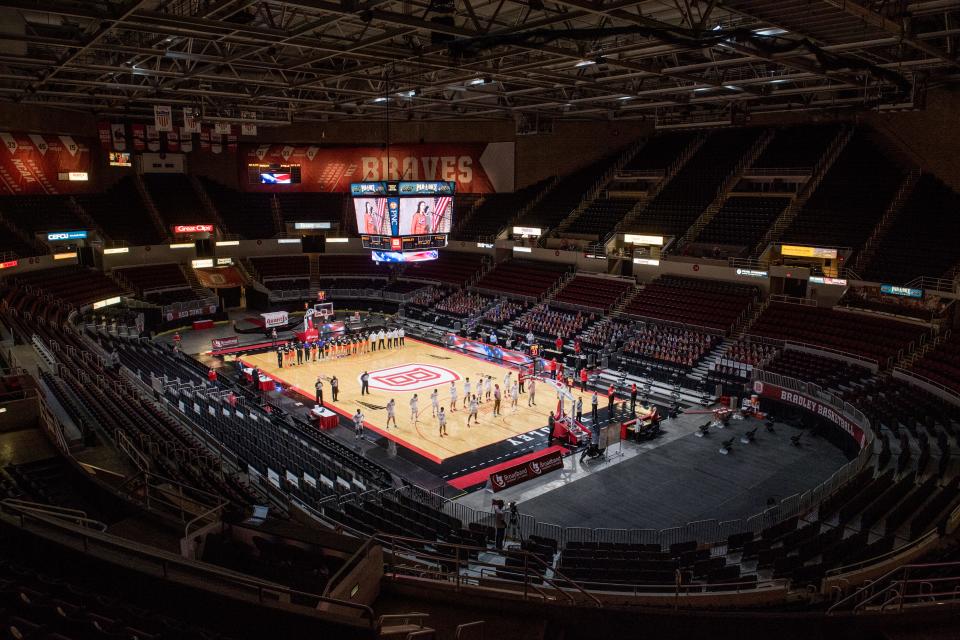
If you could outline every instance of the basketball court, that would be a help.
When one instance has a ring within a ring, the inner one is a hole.
[[[406,337],[406,346],[279,369],[274,351],[244,356],[240,359],[248,366],[256,366],[265,374],[297,391],[312,403],[315,397],[314,387],[317,376],[324,376],[324,404],[350,420],[359,407],[365,418],[365,427],[436,464],[441,464],[455,457],[500,443],[515,446],[518,452],[546,435],[549,412],[557,407],[557,391],[545,384],[538,384],[536,392],[537,406],[527,407],[529,394],[521,394],[517,408],[513,409],[504,393],[500,416],[493,417],[493,399],[479,404],[479,424],[466,425],[469,410],[464,405],[464,381],[469,377],[475,394],[477,381],[489,374],[504,392],[504,376],[511,371],[515,380],[519,368],[502,365],[484,358],[433,345]],[[440,438],[437,418],[433,418],[429,396],[434,389],[438,390],[439,403],[448,413],[446,436]],[[386,428],[386,405],[391,398],[396,402],[397,427]],[[419,421],[412,423],[409,402],[415,393],[419,397]],[[338,402],[332,403],[329,380],[334,375],[338,377],[340,389]],[[455,382],[457,390],[457,411],[450,413],[450,382]],[[369,372],[369,393],[361,396],[360,378],[364,371]],[[584,397],[584,405],[589,407],[590,397]]]

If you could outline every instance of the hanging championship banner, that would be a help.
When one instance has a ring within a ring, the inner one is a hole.
[[[181,149],[184,153],[188,153],[192,152],[193,148],[193,140],[192,135],[185,127],[181,127],[180,134]]]
[[[201,150],[208,151],[210,150],[210,140],[211,134],[210,130],[208,126],[203,126],[200,133],[200,146]]]
[[[159,132],[169,132],[173,131],[172,109],[169,105],[155,105],[154,108],[155,121],[154,125]]]
[[[143,151],[146,145],[145,140],[145,125],[141,124],[131,124],[132,134],[133,149],[136,151]]]
[[[76,156],[80,149],[79,145],[75,142],[71,136],[60,135],[58,137],[66,151],[72,156]]]
[[[238,136],[230,134],[227,138],[228,146],[227,144],[228,151],[232,153],[236,153],[238,148]]]
[[[211,147],[211,151],[216,154],[220,154],[223,150],[222,143],[222,138],[223,136],[217,133],[210,133]]]
[[[180,147],[179,134],[174,129],[166,134],[167,147],[167,151],[171,153],[179,153]]]
[[[253,122],[241,122],[241,135],[248,136],[255,136],[257,133],[257,125]],[[244,120],[256,120],[256,113],[248,111],[241,111],[241,118]]]
[[[125,126],[121,123],[112,123],[110,126],[113,149],[117,151],[125,151],[127,148]]]
[[[146,125],[147,141],[147,148],[152,152],[158,152],[160,149],[160,142],[159,133],[154,125]]]
[[[194,115],[194,109],[190,108],[183,108],[184,124],[183,129],[188,133],[192,134],[201,132],[201,123],[199,118]]]
[[[105,150],[112,150],[111,128],[110,123],[105,121],[99,121],[97,124],[101,147]]]
[[[227,135],[231,133],[231,125],[228,123],[216,122],[218,123],[214,123],[214,133],[222,135]]]

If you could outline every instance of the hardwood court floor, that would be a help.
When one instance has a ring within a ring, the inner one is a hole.
[[[512,438],[525,438],[527,432],[547,426],[549,410],[556,408],[557,393],[544,384],[537,384],[536,407],[527,407],[528,394],[521,394],[516,411],[509,407],[509,402],[504,397],[501,416],[493,417],[493,400],[479,405],[479,425],[466,426],[468,411],[463,405],[465,377],[475,386],[481,375],[491,375],[502,391],[504,377],[509,370],[516,379],[516,370],[475,357],[408,338],[404,347],[291,367],[277,368],[276,353],[271,352],[241,357],[243,363],[256,366],[267,375],[289,385],[313,401],[316,376],[324,376],[324,404],[350,419],[359,406],[365,417],[365,426],[439,464],[451,457]],[[447,436],[439,437],[438,421],[432,417],[429,395],[436,387],[440,403],[448,413]],[[392,397],[396,402],[397,428],[386,429],[386,404]],[[415,426],[411,421],[409,402],[415,392],[419,396],[419,421]],[[329,377],[338,376],[340,387],[338,402],[331,403]],[[360,395],[360,376],[365,370],[370,374],[370,394]],[[450,381],[456,382],[458,398],[456,412],[450,413]]]

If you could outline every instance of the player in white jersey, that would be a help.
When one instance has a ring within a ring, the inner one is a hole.
[[[432,409],[432,417],[436,417],[437,414],[440,407],[439,405],[438,390],[434,389],[430,396],[431,405]]]
[[[450,411],[451,413],[457,410],[456,406],[458,397],[456,385],[454,381],[451,381],[449,389],[450,395]]]
[[[447,416],[444,411],[443,407],[441,407],[438,414],[439,426],[439,434],[442,438],[446,434],[446,430]]]
[[[478,404],[477,395],[470,396],[469,405],[469,412],[467,420],[467,425],[469,429],[470,423],[470,418],[472,417],[477,425],[479,424],[478,415]]]
[[[503,388],[505,392],[511,389],[512,383],[512,372],[508,371],[505,375],[503,381]]]
[[[355,438],[358,439],[363,437],[364,428],[363,424],[364,416],[358,407],[356,412],[353,417],[354,427],[355,425]]]
[[[511,399],[511,407],[516,411],[518,405],[519,393],[519,386],[518,381],[514,380],[510,389]]]
[[[492,376],[488,375],[485,379],[483,385],[484,383],[484,393],[486,402],[491,400],[492,388],[493,384],[492,380]]]
[[[411,417],[411,423],[416,424],[418,421],[419,410],[418,405],[418,395],[414,394],[410,401]]]
[[[529,385],[528,406],[535,406],[536,380],[535,376],[529,379]]]
[[[391,421],[393,422],[393,426],[396,428],[397,426],[395,414],[395,399],[390,399],[386,405],[387,417],[386,428],[389,429]]]
[[[464,384],[464,407],[466,407],[471,397],[471,383],[469,378],[466,378]]]

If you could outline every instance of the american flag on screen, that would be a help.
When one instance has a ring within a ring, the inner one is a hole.
[[[376,198],[376,222],[378,231],[380,235],[389,235],[386,226],[386,220],[387,198]]]
[[[450,210],[453,198],[446,196],[435,198],[435,205],[430,228],[431,233],[445,232],[449,227],[448,217],[451,213]]]
[[[292,177],[290,173],[269,173],[265,172],[260,174],[263,184],[291,184]]]

